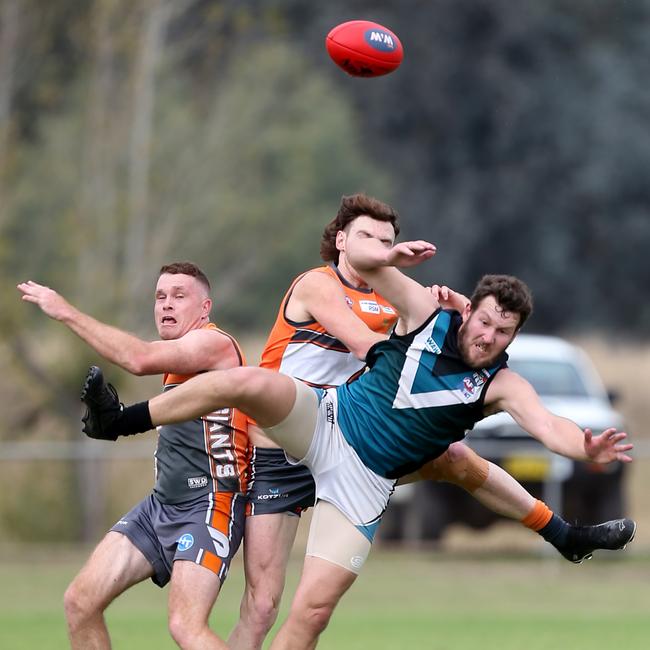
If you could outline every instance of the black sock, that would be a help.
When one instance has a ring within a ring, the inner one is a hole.
[[[154,427],[152,423],[148,404],[148,400],[124,407],[116,421],[110,427],[113,432],[118,436],[127,436],[148,431]]]
[[[537,531],[546,541],[556,547],[560,547],[566,544],[568,534],[571,527],[567,522],[557,515],[553,514],[549,522],[544,527]]]

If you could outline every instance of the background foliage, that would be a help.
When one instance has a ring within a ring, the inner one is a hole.
[[[404,237],[430,239],[438,245],[437,259],[417,271],[423,282],[443,282],[467,292],[483,272],[513,272],[529,282],[537,298],[532,330],[641,340],[650,325],[648,248],[649,242],[650,93],[648,83],[650,1],[542,0],[423,0],[308,3],[290,0],[0,0],[0,378],[4,411],[0,439],[78,439],[78,383],[93,356],[74,337],[19,300],[14,284],[30,278],[55,287],[81,308],[99,318],[152,338],[150,295],[159,266],[174,259],[193,259],[207,271],[215,286],[215,321],[239,337],[268,332],[282,293],[295,273],[318,263],[318,238],[343,194],[364,190],[394,204],[402,215]],[[380,79],[353,79],[334,66],[325,53],[323,38],[334,24],[363,16],[395,29],[405,45],[405,62],[396,73]],[[87,464],[74,462],[53,485],[18,478],[34,503],[57,513],[56,504],[75,503],[88,475]],[[62,517],[39,518],[39,535],[61,535]],[[29,531],[35,524],[5,504],[15,531]],[[74,509],[64,528],[75,539]]]

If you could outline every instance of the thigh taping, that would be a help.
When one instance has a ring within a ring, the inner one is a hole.
[[[338,565],[351,572],[358,575],[370,552],[371,544],[365,535],[333,505],[326,501],[319,500],[314,507],[306,550],[307,555],[318,557]]]
[[[304,383],[294,378],[296,388],[296,400],[290,413],[282,422],[272,427],[263,428],[265,433],[295,459],[300,460],[304,458],[310,447],[317,421],[318,411],[318,398],[314,390]]]

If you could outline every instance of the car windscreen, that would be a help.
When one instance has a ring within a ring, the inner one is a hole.
[[[539,395],[546,396],[562,396],[585,397],[589,395],[585,385],[575,366],[567,362],[557,361],[514,359],[510,358],[508,362],[509,368],[521,375],[531,383]]]

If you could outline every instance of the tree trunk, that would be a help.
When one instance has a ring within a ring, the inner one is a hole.
[[[6,199],[4,188],[4,182],[8,159],[7,152],[10,134],[11,117],[11,109],[14,81],[15,64],[20,26],[19,0],[2,0],[0,7],[0,227],[2,227],[6,217],[5,211]]]
[[[138,311],[143,289],[143,279],[151,277],[147,242],[149,223],[149,182],[156,74],[162,59],[166,29],[172,14],[172,3],[168,0],[151,0],[143,24],[133,83],[133,112],[129,151],[128,169],[127,226],[125,232],[125,263],[124,267],[126,294],[126,305],[130,311]]]

